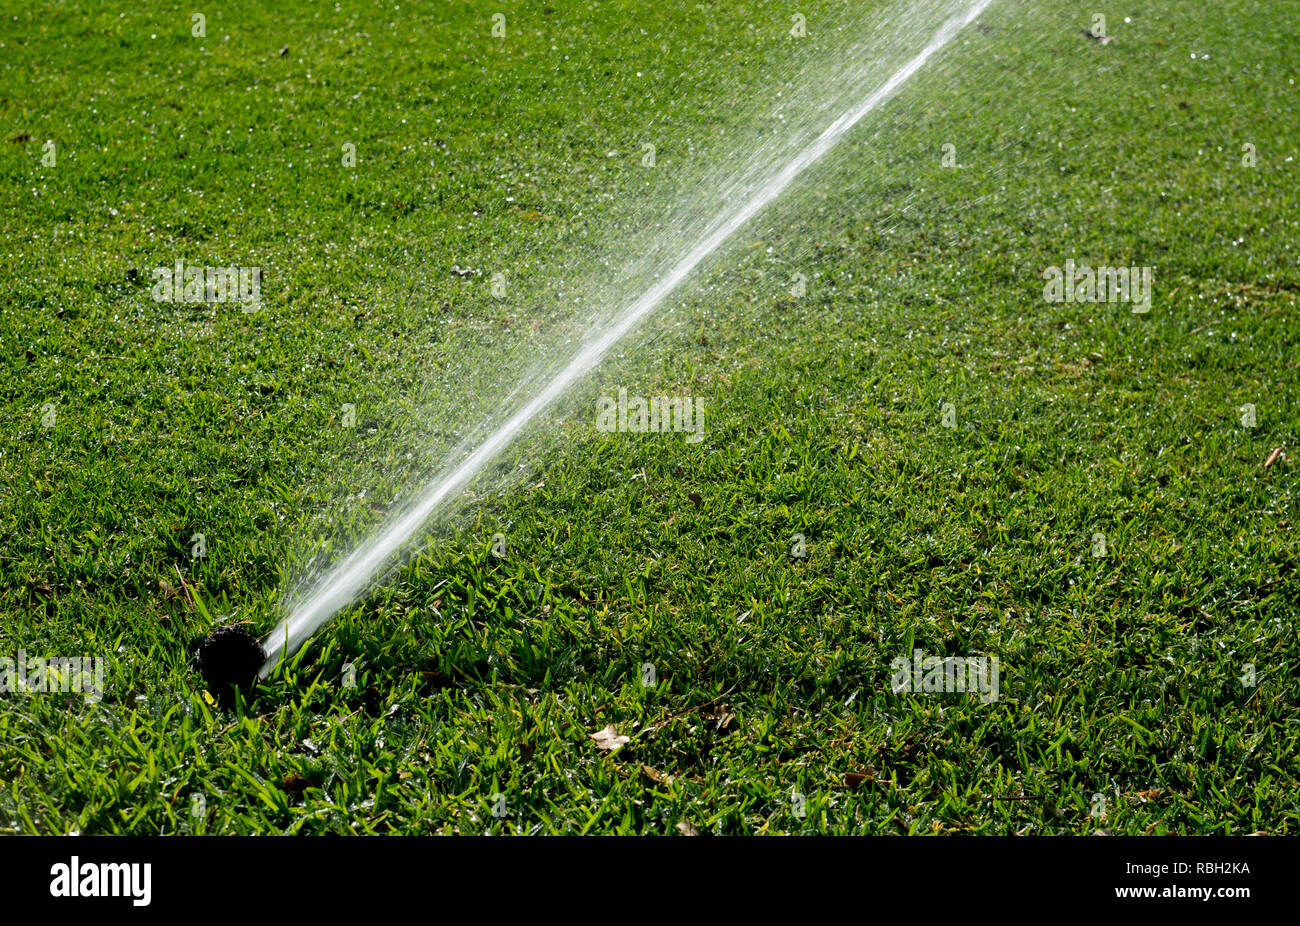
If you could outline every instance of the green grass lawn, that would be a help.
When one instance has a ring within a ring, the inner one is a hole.
[[[505,38],[492,36],[493,4],[222,4],[194,37],[188,6],[19,4],[6,0],[0,57],[0,654],[105,656],[105,696],[0,694],[0,832],[51,833],[1295,833],[1300,826],[1300,578],[1296,571],[1300,16],[1295,3],[1162,1],[1106,8],[1108,43],[1083,36],[1093,17],[1065,0],[1001,0],[667,301],[662,311],[493,466],[408,562],[254,691],[215,698],[191,663],[194,642],[223,620],[270,632],[292,596],[383,517],[580,338],[585,322],[685,241],[672,235],[733,199],[723,180],[837,114],[810,115],[809,93],[851,35],[869,35],[884,4],[508,1]],[[595,399],[618,391],[705,397],[705,439],[598,432]],[[1042,270],[1067,262],[1154,267],[1153,308],[1044,300]],[[999,657],[999,698],[892,691],[891,662],[918,649],[929,655]],[[155,302],[152,273],[175,264],[261,267],[263,307]],[[883,74],[926,42],[937,17],[902,44],[880,41]],[[610,752],[591,736],[611,724],[630,741]],[[806,15],[807,36],[789,35],[794,11]]]

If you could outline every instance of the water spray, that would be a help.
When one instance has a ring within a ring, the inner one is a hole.
[[[512,414],[459,463],[426,486],[403,513],[394,518],[331,571],[261,645],[243,628],[221,627],[201,645],[197,662],[210,684],[250,684],[256,678],[265,679],[280,660],[295,652],[313,633],[360,596],[374,582],[379,573],[447,500],[455,495],[509,446],[523,428],[598,365],[618,342],[639,326],[699,265],[737,231],[784,192],[798,176],[835,146],[859,121],[892,97],[928,60],[982,13],[992,0],[978,0],[965,11],[945,21],[925,47],[864,98],[844,112],[761,187],[732,210],[724,210],[667,273],[598,331],[536,395]]]

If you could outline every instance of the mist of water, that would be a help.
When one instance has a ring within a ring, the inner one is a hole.
[[[595,326],[578,351],[531,398],[511,413],[465,456],[423,488],[406,507],[304,593],[263,644],[268,657],[259,674],[264,679],[281,659],[296,651],[316,630],[365,593],[432,517],[514,441],[529,422],[551,406],[606,357],[610,350],[643,322],[707,259],[742,227],[779,197],[808,167],[823,157],[861,120],[887,101],[940,50],[982,13],[992,0],[979,0],[945,21],[922,48],[882,82],[867,88],[812,141],[765,176],[736,203],[724,206],[704,227],[698,236],[659,278],[610,319]],[[740,179],[729,188],[745,189]]]

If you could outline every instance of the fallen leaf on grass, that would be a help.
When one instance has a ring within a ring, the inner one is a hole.
[[[159,579],[158,584],[164,600],[182,600],[188,604],[193,604],[191,599],[187,588],[179,588],[173,585],[165,579]]]
[[[605,751],[612,751],[630,742],[630,738],[619,734],[614,724],[610,724],[596,733],[590,734],[590,738],[596,741],[598,748]]]
[[[698,836],[702,835],[701,831],[689,820],[683,820],[676,825],[677,830],[683,835],[688,836]]]
[[[715,732],[725,734],[732,731],[736,715],[727,704],[718,704],[702,712],[703,717],[712,722]]]
[[[1265,468],[1272,466],[1279,458],[1283,458],[1283,448],[1277,447],[1272,453],[1264,464]]]
[[[307,789],[313,786],[311,781],[304,777],[295,773],[290,773],[282,777],[281,785],[282,789],[289,793],[300,795]]]
[[[844,780],[845,786],[850,790],[856,790],[864,783],[875,782],[875,769],[869,766],[866,770],[857,772],[849,772],[845,773]]]

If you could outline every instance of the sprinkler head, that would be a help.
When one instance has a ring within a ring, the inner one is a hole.
[[[227,692],[230,686],[248,689],[255,681],[259,670],[266,659],[266,655],[262,647],[251,633],[237,624],[218,627],[200,643],[196,656],[196,663],[213,693]]]

